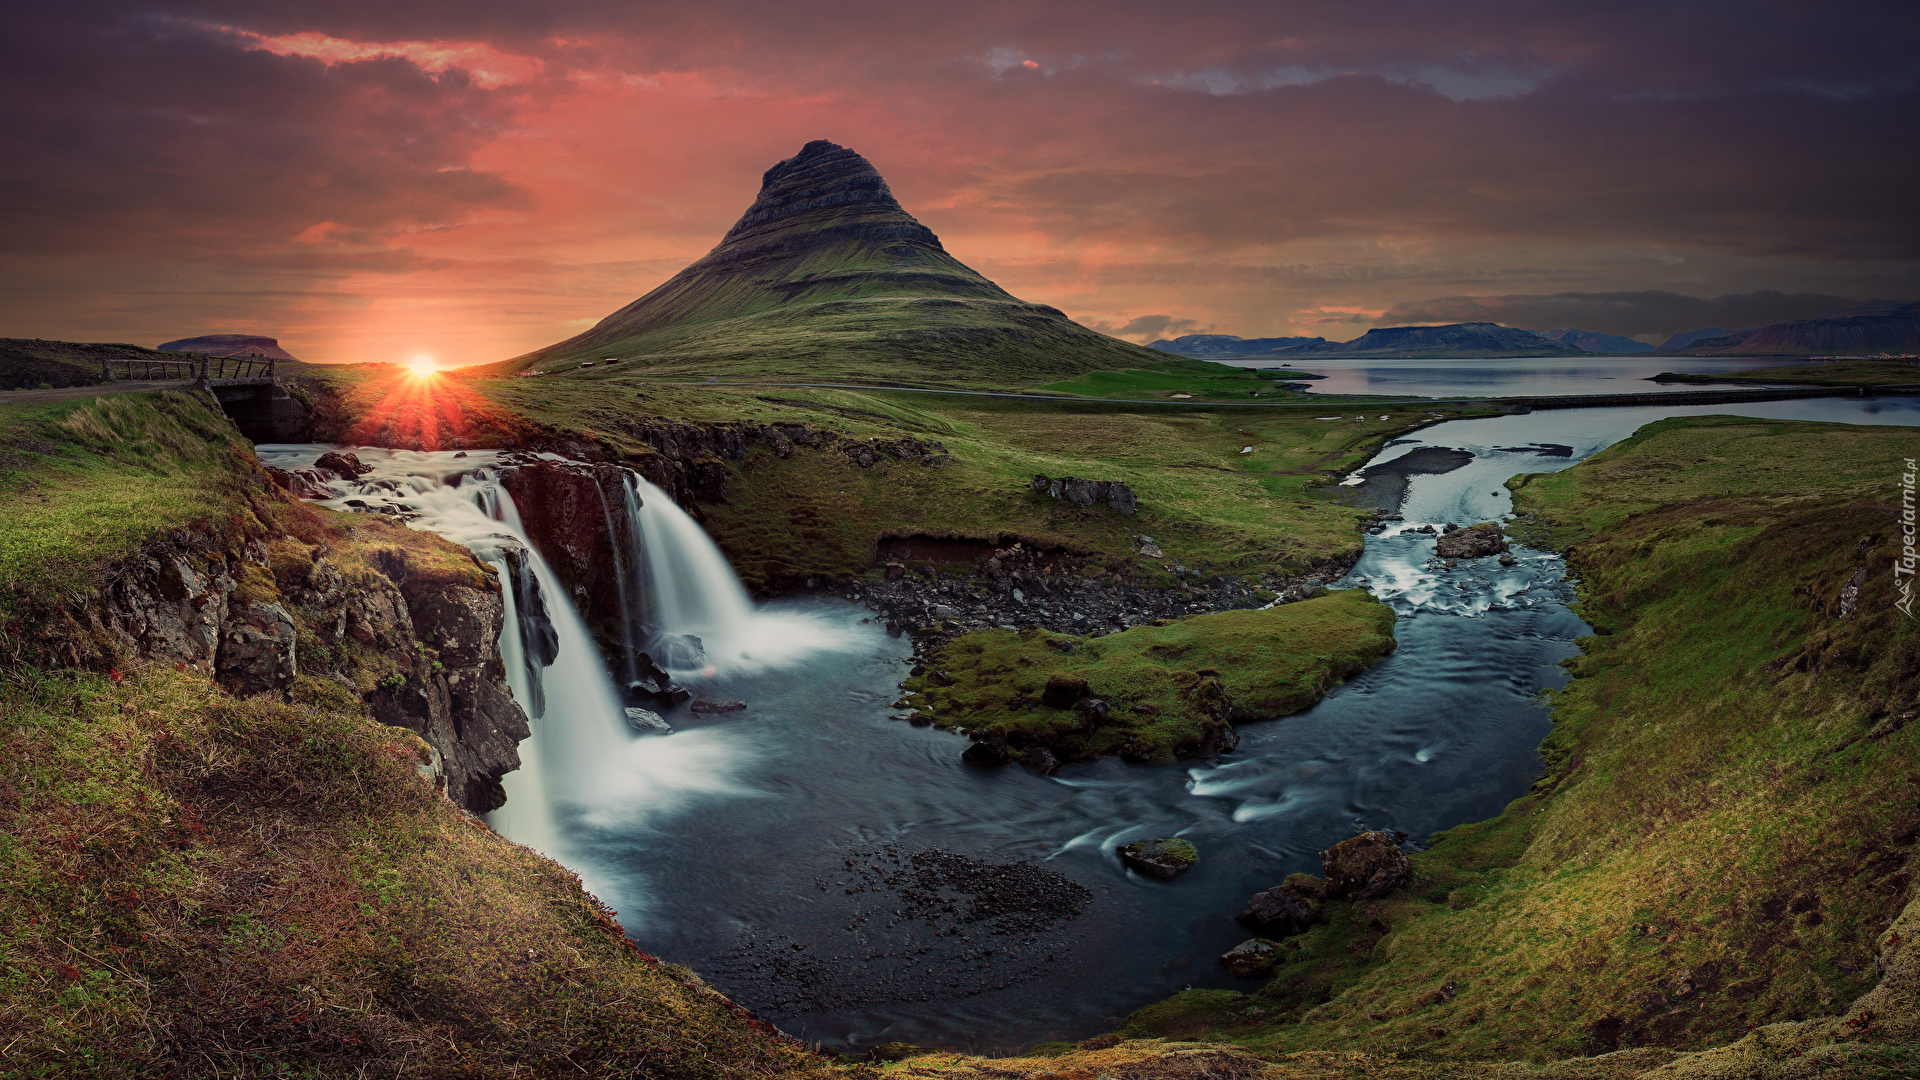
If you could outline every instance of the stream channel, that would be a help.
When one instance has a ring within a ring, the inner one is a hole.
[[[512,613],[500,644],[516,697],[544,699],[494,827],[576,869],[643,949],[694,969],[722,991],[799,1038],[849,1050],[891,1040],[993,1053],[1107,1030],[1128,1012],[1188,986],[1257,988],[1229,977],[1213,958],[1251,935],[1231,919],[1248,897],[1296,871],[1319,872],[1317,852],[1364,829],[1398,830],[1417,848],[1436,831],[1495,815],[1539,774],[1537,747],[1551,725],[1540,691],[1560,686],[1586,626],[1564,606],[1573,596],[1560,558],[1513,544],[1514,567],[1483,558],[1447,569],[1434,562],[1434,538],[1411,528],[1498,519],[1511,512],[1506,477],[1567,468],[1657,418],[1714,413],[1869,424],[1920,425],[1920,400],[1828,398],[1734,405],[1557,410],[1436,424],[1383,448],[1371,468],[1423,447],[1458,448],[1473,458],[1448,472],[1410,477],[1398,522],[1367,540],[1364,555],[1340,587],[1367,587],[1396,610],[1398,651],[1297,716],[1243,726],[1236,752],[1155,767],[1104,760],[1041,776],[1020,768],[979,769],[961,764],[962,738],[889,719],[910,648],[847,601],[801,597],[752,606],[705,535],[658,490],[635,486],[628,504],[652,550],[634,553],[634,571],[675,578],[672,609],[633,613],[651,631],[700,633],[714,663],[674,674],[699,697],[746,701],[744,711],[698,716],[685,706],[666,712],[673,734],[636,736],[623,721],[619,688],[537,553],[513,559],[528,543],[497,475],[499,454],[356,450],[374,473],[334,485],[329,505],[389,511],[468,546],[505,573],[538,577],[558,643],[551,665],[530,664]],[[1121,866],[1114,849],[1132,839],[1184,836],[1200,849],[1199,866],[1173,882],[1146,880]],[[307,467],[329,446],[260,445],[261,460],[287,470]]]

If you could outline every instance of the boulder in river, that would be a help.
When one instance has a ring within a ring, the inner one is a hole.
[[[626,722],[633,731],[640,734],[671,734],[672,729],[668,722],[656,712],[641,708],[629,707],[624,709]]]
[[[717,701],[706,699],[693,699],[690,706],[691,711],[697,714],[717,714],[741,711],[747,708],[747,702],[736,700]]]
[[[325,470],[344,479],[356,479],[373,471],[372,466],[362,463],[356,454],[331,451],[321,455],[314,464],[314,468]]]
[[[1324,883],[1309,875],[1297,874],[1289,877],[1283,884],[1254,895],[1236,918],[1259,932],[1281,937],[1302,933],[1319,920]],[[1296,879],[1305,879],[1297,884]]]
[[[1174,838],[1161,838],[1133,842],[1121,847],[1118,852],[1125,864],[1143,874],[1164,880],[1176,877],[1197,863],[1198,851],[1190,841]]]
[[[1503,553],[1509,550],[1498,523],[1487,522],[1456,530],[1449,527],[1449,531],[1437,541],[1437,554],[1444,559],[1468,559]]]
[[[635,655],[636,678],[627,685],[630,692],[650,699],[663,708],[670,708],[687,702],[692,696],[690,691],[672,682],[668,673],[656,665],[648,653],[640,652]]]
[[[1391,834],[1372,831],[1342,841],[1319,854],[1326,877],[1326,894],[1329,899],[1359,900],[1380,898],[1405,884],[1413,875],[1410,860]]]
[[[1037,747],[1024,752],[1022,762],[1025,766],[1043,775],[1050,775],[1058,771],[1061,766],[1060,762],[1046,747]]]
[[[1280,951],[1274,942],[1256,938],[1241,943],[1219,957],[1219,962],[1236,978],[1258,978],[1268,974],[1275,965]]]
[[[968,764],[978,766],[996,766],[1006,764],[1010,759],[1004,739],[996,736],[981,735],[962,753],[962,760]]]

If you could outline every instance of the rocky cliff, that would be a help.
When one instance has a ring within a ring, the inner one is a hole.
[[[496,647],[505,609],[493,574],[456,545],[384,520],[364,520],[278,499],[265,484],[226,523],[171,531],[103,568],[100,587],[81,603],[54,603],[27,616],[15,641],[15,661],[117,672],[143,662],[207,675],[231,694],[367,708],[377,720],[418,732],[434,750],[436,779],[453,802],[480,814],[504,802],[499,777],[519,766],[517,743],[529,735],[525,714],[508,692]]]

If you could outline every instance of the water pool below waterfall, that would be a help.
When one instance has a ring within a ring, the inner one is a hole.
[[[613,685],[568,639],[545,678],[549,702],[509,795],[523,804],[559,788],[560,813],[544,819],[510,803],[496,827],[562,858],[617,910],[632,937],[652,953],[691,966],[722,990],[799,1037],[845,1047],[895,1040],[994,1051],[1104,1030],[1127,1012],[1189,985],[1252,988],[1227,976],[1213,958],[1249,935],[1230,918],[1251,894],[1296,871],[1318,871],[1316,852],[1364,827],[1405,831],[1418,844],[1440,829],[1489,817],[1526,789],[1541,767],[1535,749],[1551,724],[1538,692],[1559,685],[1584,625],[1563,606],[1570,594],[1559,558],[1515,545],[1516,566],[1482,560],[1447,569],[1432,563],[1433,537],[1407,531],[1424,523],[1471,523],[1507,514],[1506,476],[1566,468],[1655,418],[1710,413],[1915,425],[1920,413],[1910,399],[1817,399],[1749,405],[1568,410],[1437,424],[1385,449],[1376,463],[1427,445],[1473,452],[1464,468],[1411,480],[1399,525],[1375,537],[1343,586],[1369,588],[1397,609],[1398,651],[1302,715],[1242,727],[1239,749],[1223,757],[1147,767],[1106,760],[1043,777],[1018,768],[979,770],[960,763],[961,738],[888,719],[909,649],[848,602],[798,597],[755,609],[790,651],[778,663],[720,665],[682,678],[701,697],[745,700],[745,711],[711,716],[671,711],[672,736],[632,737],[594,692],[556,687],[556,678]],[[372,451],[385,497],[415,509],[444,497],[451,456]],[[1176,834],[1195,842],[1203,857],[1194,871],[1168,884],[1124,871],[1113,850],[1130,839]],[[437,504],[414,522],[483,549],[502,521]],[[286,468],[309,464],[325,447],[260,447],[262,459]],[[488,468],[477,451],[457,468]],[[1026,862],[1046,873],[995,866]]]

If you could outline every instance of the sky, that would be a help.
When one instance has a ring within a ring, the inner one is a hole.
[[[1532,329],[1571,327],[1659,340],[1674,331],[1800,318],[1866,298],[1920,299],[1920,6],[1909,2],[1574,3],[1567,0],[1338,0],[860,3],[459,0],[151,0],[11,5],[0,55],[0,336],[146,343],[208,333],[265,333],[305,360],[481,363],[509,357],[577,333],[709,250],[754,198],[762,171],[817,137],[860,150],[949,251],[1017,295],[1129,340],[1203,332],[1354,339],[1369,327],[1484,319]]]

